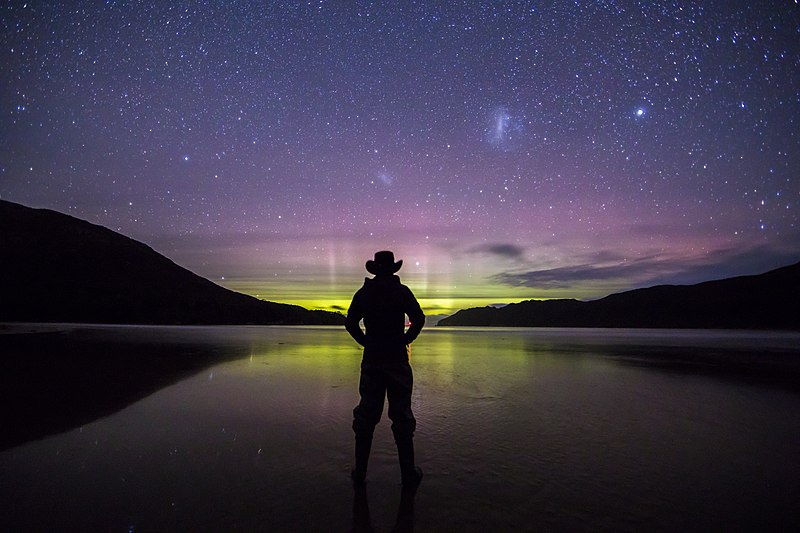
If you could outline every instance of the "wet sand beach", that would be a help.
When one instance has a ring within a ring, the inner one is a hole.
[[[348,478],[352,452],[351,411],[357,400],[359,350],[340,327],[161,327],[13,325],[1,328],[4,427],[11,427],[0,453],[0,524],[13,531],[212,531],[295,530],[338,531],[354,529],[437,531],[447,530],[628,531],[780,530],[800,526],[795,496],[800,493],[799,338],[795,333],[705,331],[473,329],[429,328],[412,347],[418,462],[427,472],[417,494],[403,494],[388,419],[378,425],[366,490],[354,492]]]

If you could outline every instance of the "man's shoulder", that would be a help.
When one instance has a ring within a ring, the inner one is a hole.
[[[371,280],[370,278],[364,278],[364,282],[362,286],[357,289],[355,293],[356,295],[359,293],[364,292],[364,290],[369,288]]]
[[[400,286],[401,290],[403,290],[403,291],[413,295],[413,291],[406,285],[401,283]]]
[[[406,295],[409,296],[414,297],[413,291],[406,285],[401,282],[400,281],[398,277],[397,279],[396,288],[398,289]]]
[[[401,284],[400,286],[402,293],[403,291],[404,298],[407,302],[416,304],[417,300],[413,292],[407,285]]]

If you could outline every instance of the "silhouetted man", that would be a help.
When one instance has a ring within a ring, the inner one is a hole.
[[[355,484],[362,484],[365,480],[374,429],[381,417],[385,396],[389,403],[388,415],[392,422],[391,428],[397,448],[403,486],[417,487],[422,478],[422,470],[415,465],[413,439],[416,423],[411,407],[413,380],[408,347],[418,336],[424,324],[425,317],[414,295],[395,274],[402,265],[402,260],[395,262],[392,251],[375,252],[374,259],[366,261],[366,269],[376,277],[365,279],[364,285],[355,294],[347,314],[345,326],[350,335],[364,348],[359,386],[360,402],[354,410],[353,429],[355,433],[355,467],[350,474]],[[405,331],[405,315],[410,319],[410,327]],[[363,318],[366,332],[362,331],[359,322]]]

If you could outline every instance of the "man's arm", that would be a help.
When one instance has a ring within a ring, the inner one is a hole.
[[[411,344],[417,337],[420,333],[425,323],[425,316],[419,304],[410,289],[406,289],[407,293],[407,301],[404,307],[405,314],[408,315],[410,322],[410,326],[404,335],[404,341],[406,345]]]
[[[359,302],[358,293],[356,293],[348,310],[345,322],[345,328],[355,341],[362,346],[364,346],[366,342],[366,336],[359,324],[360,321],[363,317],[363,312]]]

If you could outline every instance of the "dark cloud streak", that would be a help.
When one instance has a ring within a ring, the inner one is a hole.
[[[485,253],[505,258],[514,259],[518,259],[523,257],[525,252],[524,248],[512,244],[502,243],[497,243],[493,244],[488,244],[475,247],[470,250],[471,253]]]
[[[518,272],[508,271],[491,276],[493,281],[506,285],[542,289],[565,289],[586,284],[615,280],[626,282],[632,288],[664,284],[692,284],[715,279],[745,275],[757,274],[794,263],[800,260],[800,250],[788,250],[759,246],[748,250],[722,249],[694,259],[682,257],[653,256],[612,264],[602,264],[584,263],[572,266]]]

